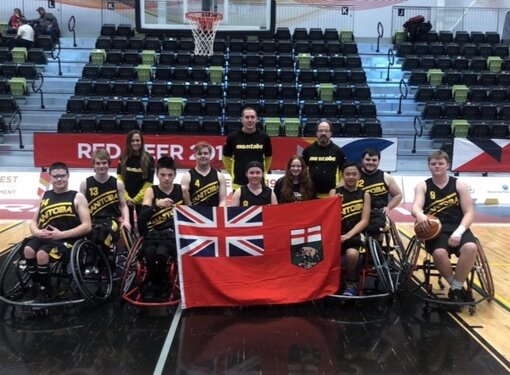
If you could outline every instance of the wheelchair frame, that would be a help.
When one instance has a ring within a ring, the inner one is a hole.
[[[40,301],[36,299],[23,301],[23,295],[32,285],[23,253],[27,238],[11,248],[11,249],[0,270],[0,300],[10,305],[34,308],[45,308],[86,303],[94,306],[105,301],[111,296],[113,282],[111,270],[105,254],[96,244],[84,238],[75,242],[68,254],[63,254],[61,258],[56,260],[50,257],[50,283],[54,291],[48,300]]]
[[[483,248],[478,238],[476,238],[477,252],[475,263],[466,281],[467,287],[467,291],[470,301],[462,302],[453,302],[449,301],[444,292],[445,286],[443,282],[443,277],[435,267],[433,261],[432,254],[426,253],[422,265],[417,265],[418,261],[420,250],[424,250],[424,244],[414,236],[409,243],[406,251],[410,264],[412,261],[411,274],[413,270],[423,270],[423,282],[416,279],[419,283],[410,292],[415,292],[421,289],[427,294],[419,293],[418,297],[425,301],[424,312],[429,313],[431,308],[429,304],[433,303],[447,307],[460,307],[467,306],[472,316],[476,311],[476,305],[486,300],[490,303],[494,299],[495,293],[494,285],[491,271]],[[430,280],[436,276],[438,279],[436,289]],[[480,297],[476,298],[472,291],[476,291]],[[456,262],[452,262],[452,267],[455,271]]]
[[[365,253],[360,253],[359,263],[360,273],[360,280],[358,284],[358,295],[354,296],[330,295],[336,298],[348,300],[355,299],[356,300],[383,298],[388,298],[400,291],[402,285],[404,285],[407,279],[405,269],[406,263],[403,245],[394,222],[388,218],[388,224],[383,232],[383,241],[381,245],[374,236],[366,235]],[[375,278],[374,283],[376,288],[367,289],[367,278]],[[366,292],[375,291],[371,293]]]
[[[122,278],[120,288],[121,298],[125,301],[137,307],[168,307],[176,305],[180,303],[180,290],[178,278],[178,269],[176,260],[170,260],[168,263],[168,284],[170,288],[167,299],[151,302],[143,300],[142,288],[147,276],[147,269],[143,261],[138,259],[138,254],[143,242],[143,237],[140,237],[133,246],[129,254],[124,274]]]

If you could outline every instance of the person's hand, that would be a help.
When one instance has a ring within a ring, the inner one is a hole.
[[[341,243],[342,243],[352,238],[351,237],[351,236],[347,234],[343,234],[342,236],[341,234]]]
[[[156,207],[161,208],[173,208],[174,204],[174,202],[172,199],[168,198],[162,198],[164,199],[160,199],[156,200],[156,204],[155,202]]]
[[[135,205],[135,203],[133,199],[130,199],[126,201],[126,204],[130,207],[134,207]]]
[[[63,238],[63,232],[56,228],[50,225],[49,225],[44,229],[42,231],[43,236],[42,238],[50,239],[54,240],[58,240]]]
[[[132,227],[131,226],[130,222],[128,221],[122,221],[121,224],[121,229],[124,228],[129,232],[131,232]]]
[[[448,242],[448,246],[454,248],[459,246],[461,240],[461,236],[454,236],[453,234],[449,237]]]

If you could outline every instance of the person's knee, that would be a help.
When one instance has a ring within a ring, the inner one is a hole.
[[[34,249],[33,248],[29,246],[25,246],[24,251],[24,257],[28,259],[32,259],[36,257],[36,253]]]
[[[346,250],[346,257],[349,262],[355,262],[357,261],[359,257],[359,251],[353,248],[350,248]]]
[[[469,242],[468,242],[461,247],[460,252],[460,257],[466,257],[475,258],[477,254],[477,246],[475,243]]]
[[[36,255],[38,264],[47,264],[49,261],[49,257],[47,252],[43,250],[39,250]]]
[[[436,248],[432,253],[432,255],[435,260],[439,259],[446,260],[444,259],[449,260],[449,254],[447,250],[443,248]]]

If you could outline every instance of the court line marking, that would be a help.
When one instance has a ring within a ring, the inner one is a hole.
[[[20,221],[11,224],[4,228],[0,230],[0,234],[5,232],[15,227],[24,223],[26,222],[24,221]]]
[[[162,375],[165,364],[167,358],[178,327],[180,320],[182,316],[182,302],[180,302],[175,313],[164,344],[161,351],[157,364],[153,374],[156,375]]]
[[[462,319],[462,317],[455,313],[449,312],[450,317],[463,329],[483,348],[508,372],[510,373],[510,369],[508,361],[504,356],[483,337],[484,336],[475,330],[480,327],[476,326],[470,326],[467,322]]]

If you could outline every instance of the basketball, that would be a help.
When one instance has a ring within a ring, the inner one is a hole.
[[[430,224],[428,231],[423,231],[415,222],[414,227],[415,234],[419,239],[425,241],[434,239],[438,237],[441,231],[442,227],[440,220],[436,217],[432,215],[427,215]]]

